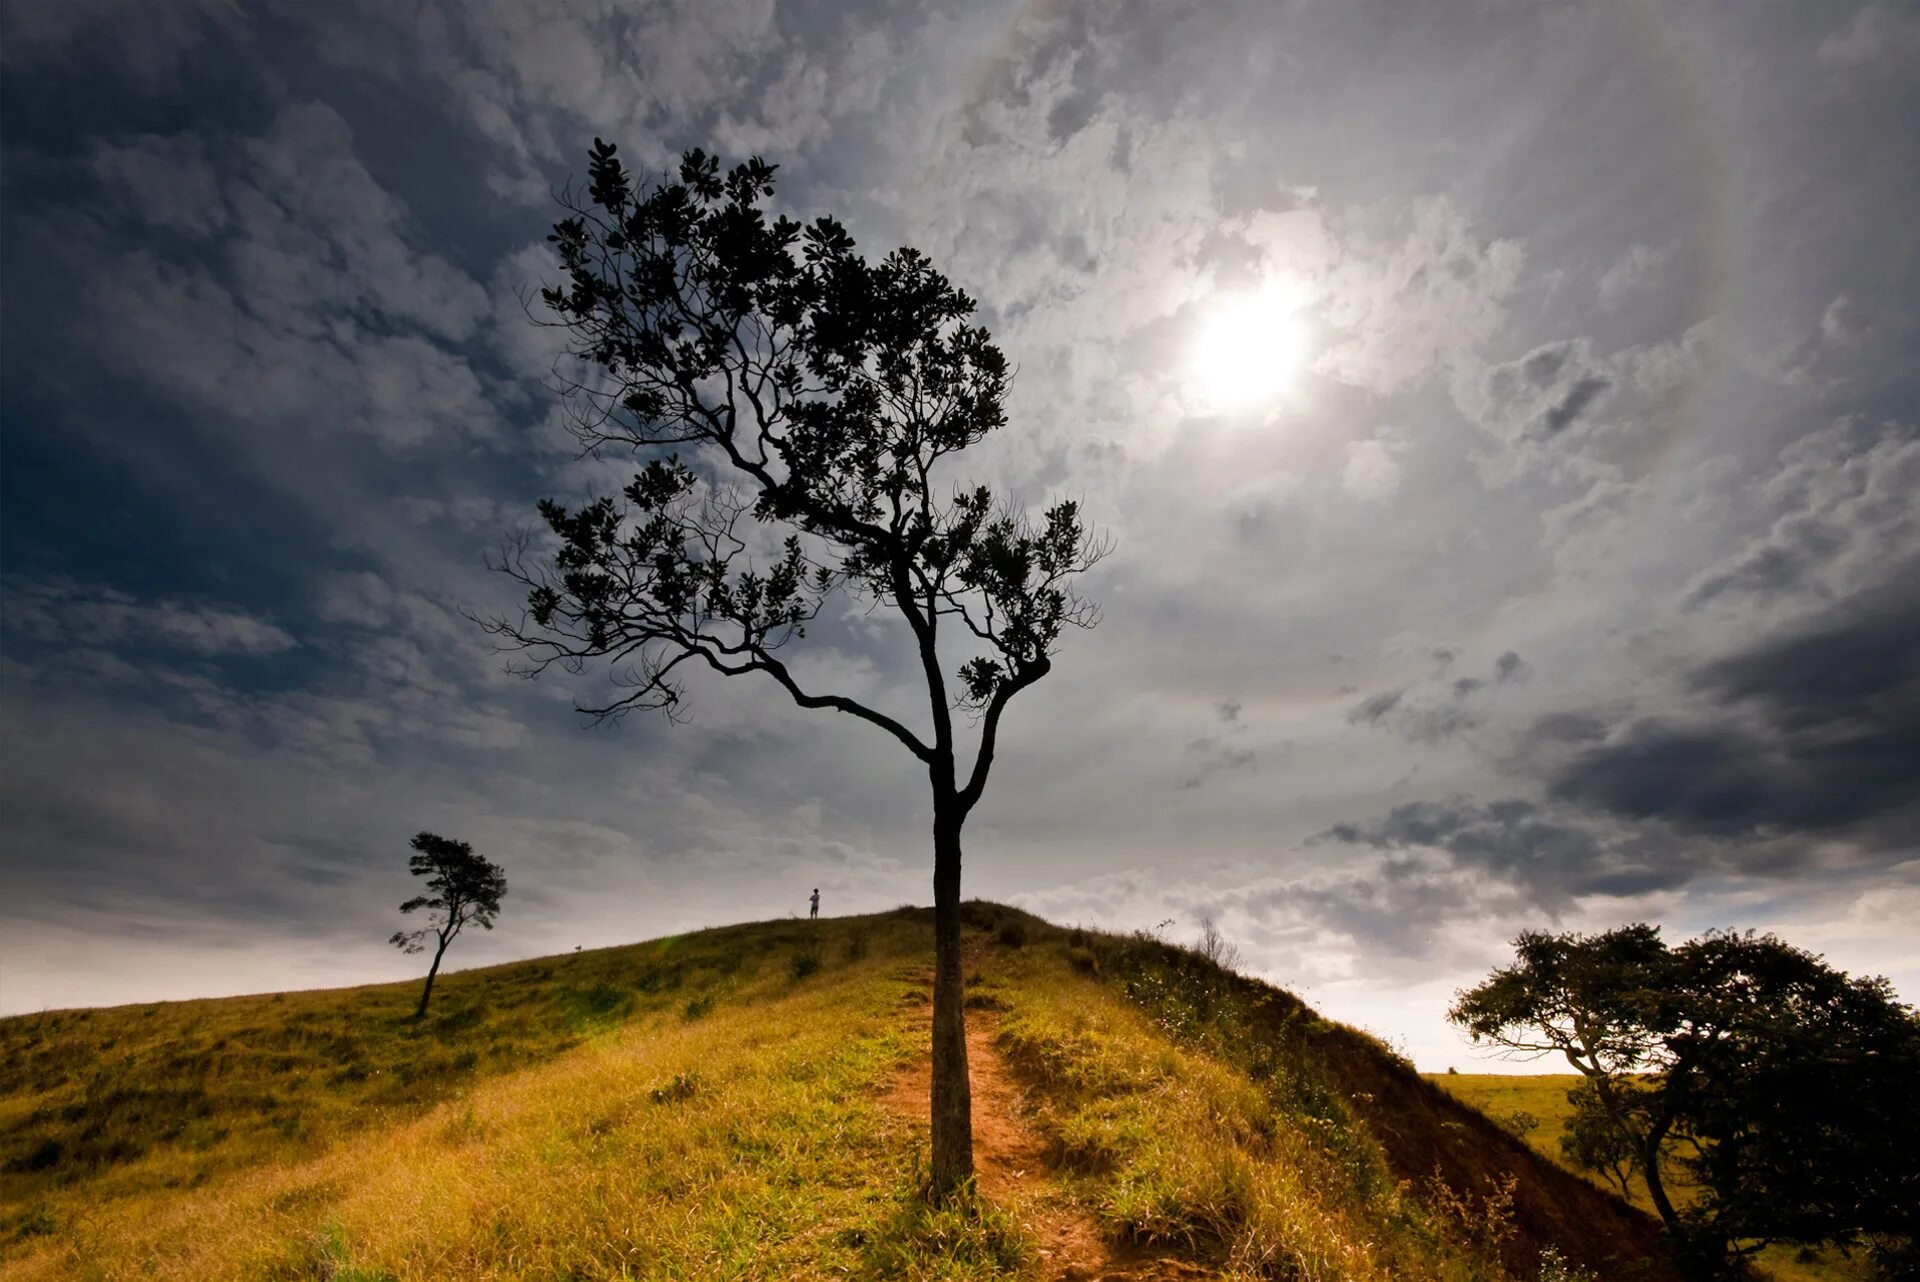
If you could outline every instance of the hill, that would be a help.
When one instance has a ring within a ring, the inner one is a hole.
[[[0,1021],[0,1274],[24,1278],[723,1278],[888,1277],[1470,1279],[1672,1278],[1650,1220],[1541,1157],[1363,1034],[1321,1019],[1294,997],[1155,939],[1063,930],[999,905],[969,904],[967,955],[980,1189],[971,1203],[936,1211],[924,1204],[926,1031],[931,971],[929,914],[912,908],[864,918],[766,923],[444,975],[430,1019],[411,1023],[412,984],[31,1015]]]

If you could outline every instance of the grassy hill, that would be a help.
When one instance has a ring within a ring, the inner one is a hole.
[[[10,1278],[240,1278],[356,1280],[430,1278],[950,1278],[1671,1279],[1649,1220],[1544,1158],[1416,1073],[1372,1038],[1321,1019],[1292,997],[1155,940],[1062,930],[1005,907],[970,904],[967,952],[979,1189],[972,1201],[935,1212],[924,1203],[926,1030],[931,979],[930,915],[914,908],[863,918],[765,923],[445,975],[427,1021],[411,1022],[412,984],[39,1014],[0,1021],[0,1275]]]

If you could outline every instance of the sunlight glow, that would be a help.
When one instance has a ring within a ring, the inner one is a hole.
[[[1216,301],[1202,322],[1189,361],[1189,379],[1195,392],[1218,411],[1244,409],[1274,399],[1290,387],[1304,363],[1307,343],[1306,324],[1301,312],[1305,300],[1299,290],[1281,283],[1270,283],[1256,290]]]

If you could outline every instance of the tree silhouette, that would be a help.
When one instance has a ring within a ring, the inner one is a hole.
[[[985,488],[949,489],[948,461],[1004,425],[1009,364],[983,328],[968,324],[975,304],[910,247],[869,264],[839,223],[766,217],[776,170],[756,157],[727,171],[698,150],[685,154],[677,172],[636,192],[612,145],[595,140],[585,200],[567,192],[552,237],[568,282],[540,296],[569,336],[569,355],[555,368],[572,431],[589,454],[646,459],[625,489],[571,510],[548,500],[539,508],[554,541],[511,540],[497,566],[527,587],[526,613],[488,625],[507,646],[527,652],[526,673],[607,661],[616,697],[581,710],[603,719],[637,708],[679,712],[684,664],[730,676],[764,674],[802,707],[842,712],[889,733],[926,769],[932,790],[936,963],[933,1017],[932,1181],[941,1197],[972,1175],[970,1108],[962,1002],[959,915],[962,829],[988,781],[1002,717],[1011,700],[1047,674],[1064,628],[1093,626],[1097,612],[1070,584],[1102,555],[1072,502],[1057,503],[1035,521]],[[925,718],[896,716],[851,696],[808,688],[779,655],[841,591],[902,621],[927,698]],[[969,760],[959,719],[978,727]]]
[[[424,950],[429,937],[435,941],[435,953],[413,1018],[425,1016],[437,972],[449,944],[469,922],[491,931],[507,888],[504,871],[487,859],[474,853],[470,844],[422,831],[411,840],[410,874],[427,878],[428,893],[407,900],[398,907],[404,915],[428,909],[428,924],[411,931],[396,931],[389,942],[410,955]]]
[[[1622,1183],[1637,1176],[1691,1269],[1701,1276],[1737,1276],[1745,1258],[1773,1242],[1851,1246],[1867,1240],[1885,1260],[1909,1268],[1920,1223],[1920,1112],[1912,1104],[1913,1083],[1920,1080],[1920,1018],[1896,1000],[1885,979],[1854,979],[1774,937],[1716,931],[1670,949],[1652,926],[1635,925],[1591,936],[1526,932],[1516,940],[1517,961],[1458,997],[1448,1015],[1477,1041],[1526,1057],[1561,1054],[1586,1080],[1569,1096],[1577,1111],[1567,1151]],[[1692,1202],[1679,1205],[1665,1186],[1667,1170],[1681,1170],[1698,1188]]]

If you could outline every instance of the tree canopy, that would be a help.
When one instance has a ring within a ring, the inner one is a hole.
[[[985,329],[966,323],[976,305],[910,247],[868,264],[839,222],[766,217],[775,169],[755,157],[722,174],[716,158],[690,151],[673,180],[636,192],[612,145],[595,140],[588,196],[551,235],[569,282],[540,296],[573,338],[561,385],[573,432],[588,450],[629,456],[658,446],[625,488],[572,509],[548,500],[539,509],[558,546],[549,559],[515,544],[501,567],[527,584],[528,614],[495,630],[544,666],[608,659],[620,673],[620,697],[584,710],[610,716],[635,707],[672,709],[684,695],[678,667],[689,660],[725,674],[766,673],[803,706],[831,708],[875,723],[929,764],[951,739],[948,710],[959,705],[981,714],[985,748],[964,786],[976,798],[1002,707],[1045,674],[1063,628],[1093,624],[1097,613],[1070,585],[1100,554],[1071,499],[1056,503],[1036,522],[980,485],[943,491],[941,464],[1004,425],[1010,366]],[[925,732],[855,699],[806,691],[776,651],[804,633],[832,594],[843,589],[898,609],[925,653],[934,724]],[[931,645],[948,619],[975,645],[950,672],[935,665]]]

